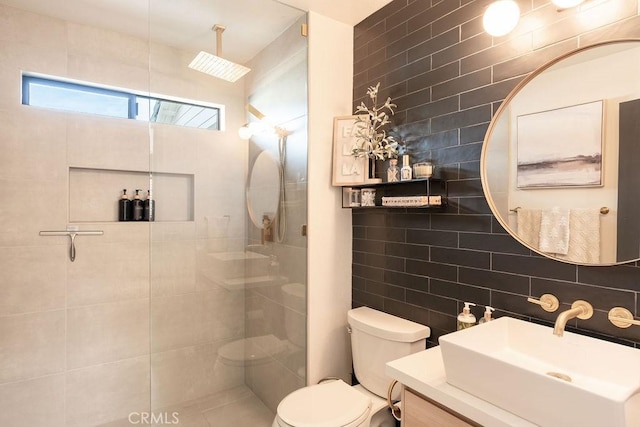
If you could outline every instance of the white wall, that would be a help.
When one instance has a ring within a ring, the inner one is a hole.
[[[333,117],[351,114],[352,105],[353,51],[353,27],[311,11],[309,15],[309,89],[308,212],[309,241],[308,246],[308,270],[307,383],[314,384],[325,376],[337,376],[349,381],[351,364],[349,337],[346,331],[346,313],[351,307],[351,275],[352,243],[351,210],[341,208],[341,190],[331,186]]]

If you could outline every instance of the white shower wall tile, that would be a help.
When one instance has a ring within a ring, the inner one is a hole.
[[[69,55],[80,56],[108,61],[112,64],[122,63],[146,69],[147,80],[149,75],[149,44],[146,40],[130,35],[90,26],[69,22],[67,24],[68,43],[66,47]]]
[[[68,310],[67,315],[67,369],[72,369],[141,356],[149,353],[149,299],[136,300],[82,307]]]
[[[196,291],[196,244],[195,240],[191,240],[157,241],[153,240],[151,246],[151,284],[152,294],[154,297],[170,295],[190,293]]]
[[[5,179],[32,181],[53,181],[66,179],[66,129],[64,117],[58,114],[50,114],[47,110],[36,109],[0,110],[0,132],[3,136],[0,140],[0,149],[3,154],[0,158],[0,178]],[[32,126],[35,121],[39,126]]]
[[[62,372],[65,367],[65,310],[52,311],[0,317],[0,384],[28,379]]]
[[[65,397],[63,392],[65,385],[65,374],[58,374],[25,381],[0,385],[0,425],[4,426],[35,427],[65,427]]]
[[[0,5],[0,26],[3,30],[0,35],[0,40],[14,43],[25,43],[36,46],[39,46],[46,50],[66,49],[66,37],[67,29],[64,21],[42,15],[3,5]],[[52,11],[56,7],[52,4]]]
[[[152,352],[156,352],[214,342],[218,342],[242,335],[242,315],[244,308],[244,303],[242,295],[222,290],[213,290],[186,294],[152,298],[151,307],[151,346]]]
[[[160,242],[195,240],[196,238],[196,225],[194,221],[184,222],[175,222],[155,222],[151,224],[151,239],[153,243]]]
[[[0,246],[17,246],[56,245],[66,241],[67,237],[39,237],[39,231],[64,229],[67,222],[67,180],[46,181],[14,180],[0,179],[0,200],[7,201],[0,210]]]
[[[68,145],[68,161],[71,166],[120,170],[139,171],[144,172],[149,170],[149,133],[148,124],[133,120],[78,114],[71,114],[67,125]]]
[[[67,292],[67,302],[69,307],[144,298],[149,295],[149,260],[148,225],[144,228],[147,232],[138,234],[139,238],[133,242],[124,242],[104,244],[99,242],[100,236],[79,237],[76,242],[77,254],[75,262],[69,264]],[[89,239],[96,239],[92,243]]]
[[[149,388],[150,378],[150,368],[149,357],[145,356],[66,372],[66,427],[79,427],[96,426],[119,420],[124,420],[133,412],[149,412],[150,392]]]
[[[206,139],[212,133],[217,131],[204,129],[188,128],[166,124],[152,124],[152,136],[153,150],[151,158],[152,170],[156,171],[192,174],[196,171],[196,164],[197,154],[195,148],[199,140]]]
[[[65,308],[66,268],[68,257],[68,248],[61,246],[21,246],[19,247],[0,247],[0,311],[0,316],[40,311],[47,311]]]
[[[184,348],[150,355],[153,374],[151,385],[152,395],[151,401],[153,408],[164,408],[201,398],[230,388],[239,386],[244,383],[244,367],[227,366],[218,359],[217,353],[219,346],[225,344],[225,342]]]

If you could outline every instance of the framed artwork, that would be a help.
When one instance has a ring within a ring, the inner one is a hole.
[[[357,126],[361,126],[364,124],[356,122],[357,115],[341,116],[334,118],[333,151],[333,168],[332,185],[337,186],[341,186],[360,185],[365,183],[365,180],[368,175],[368,162],[366,157],[357,158],[352,155],[352,150],[356,143],[356,134]]]
[[[603,120],[603,100],[546,111],[517,116],[517,187],[523,189],[544,188],[591,187],[602,186]]]

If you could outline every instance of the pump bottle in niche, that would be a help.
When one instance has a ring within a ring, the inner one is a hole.
[[[144,206],[143,202],[140,198],[140,194],[138,193],[142,190],[136,189],[134,198],[131,202],[132,209],[132,221],[142,221],[144,214]]]
[[[154,221],[155,219],[155,202],[152,198],[150,190],[148,190],[146,198],[144,201],[144,221]]]
[[[129,221],[132,217],[132,213],[131,200],[128,198],[126,189],[124,189],[120,199],[118,203],[118,221]]]

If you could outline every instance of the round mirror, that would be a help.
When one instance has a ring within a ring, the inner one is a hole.
[[[500,223],[512,236],[537,253],[560,261],[583,265],[612,265],[640,259],[640,147],[640,40],[619,40],[584,47],[555,59],[536,70],[519,84],[505,99],[492,120],[485,138],[481,159],[481,177],[485,194],[492,211]]]
[[[247,185],[246,195],[247,199],[247,206],[250,217],[255,226],[262,229],[268,227],[274,219],[277,213],[280,194],[280,177],[279,164],[270,153],[263,151],[257,157],[253,165]]]

